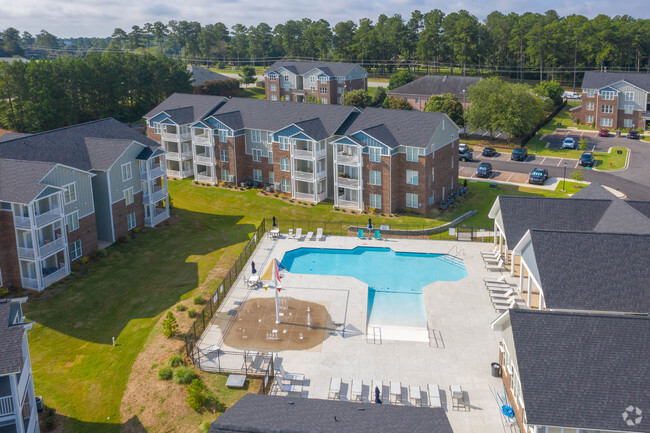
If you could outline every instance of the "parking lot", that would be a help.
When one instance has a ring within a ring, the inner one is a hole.
[[[526,184],[528,183],[529,174],[506,171],[493,170],[488,180],[499,182]],[[476,175],[476,169],[468,166],[461,166],[459,170],[459,176],[465,178],[481,180],[487,180],[484,178],[478,178]]]
[[[639,140],[630,140],[625,137],[617,137],[612,135],[608,137],[601,137],[597,135],[597,132],[593,131],[567,130],[556,130],[556,133],[548,134],[543,139],[548,142],[548,148],[557,149],[561,148],[563,140],[567,137],[573,138],[577,144],[581,138],[585,138],[587,141],[588,150],[592,150],[598,152],[608,152],[610,147],[619,146],[627,147],[631,144],[639,142]]]

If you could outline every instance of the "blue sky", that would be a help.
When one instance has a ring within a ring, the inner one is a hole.
[[[365,0],[361,1],[335,0],[322,1],[306,0],[278,1],[242,0],[224,0],[179,2],[175,0],[76,0],[2,0],[0,4],[0,30],[10,26],[36,34],[45,29],[60,37],[93,36],[103,37],[111,35],[114,28],[119,27],[127,31],[135,24],[141,25],[146,22],[177,20],[198,21],[205,24],[221,21],[229,27],[237,23],[251,25],[264,21],[272,26],[290,19],[299,19],[306,17],[313,19],[325,18],[332,26],[337,22],[350,19],[356,21],[366,16],[374,20],[381,14],[392,15],[399,12],[407,21],[414,8],[424,12],[437,7],[447,13],[465,8],[481,19],[494,10],[522,13],[526,11],[543,12],[548,9],[555,9],[560,15],[581,14],[590,18],[602,13],[610,16],[627,14],[639,18],[649,18],[650,11],[646,0],[630,0],[620,3],[609,0],[550,0],[543,2],[536,0],[450,0],[442,5],[437,2],[418,0]]]

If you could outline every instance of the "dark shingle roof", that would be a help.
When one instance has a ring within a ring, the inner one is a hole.
[[[163,112],[168,113],[174,122],[180,125],[188,124],[201,119],[210,113],[217,106],[228,99],[222,96],[201,95],[178,93],[174,93],[142,117],[146,119],[149,119]],[[173,116],[181,116],[176,118]]]
[[[428,75],[387,92],[390,94],[411,95],[418,95],[427,98],[433,95],[437,95],[449,93],[458,97],[462,103],[463,94],[463,90],[467,91],[467,89],[482,79],[477,77],[455,76]]]
[[[381,108],[367,108],[342,132],[346,135],[351,135],[359,131],[363,131],[390,147],[394,148],[400,145],[405,145],[417,147],[426,147],[437,129],[441,126],[443,119],[447,120],[445,126],[456,133],[456,126],[443,113],[435,113],[404,110],[393,110]]]
[[[650,201],[627,201],[628,204],[643,214],[647,217],[650,218]]]
[[[594,231],[599,232],[627,233],[650,234],[650,219],[623,200],[618,199],[614,199],[594,228]]]
[[[647,74],[637,73],[601,72],[587,71],[584,76],[582,84],[582,89],[599,89],[613,84],[623,80],[644,90],[650,92],[650,75]]]
[[[404,406],[369,404],[360,404],[347,402],[306,398],[293,398],[252,394],[247,394],[210,425],[210,433],[238,432],[289,433],[348,433],[371,432],[453,433],[444,409],[439,408],[419,408]]]
[[[7,141],[32,135],[33,134],[25,133],[9,132],[0,136],[0,142]]]
[[[513,309],[509,311],[522,390],[528,423],[532,425],[560,426],[587,429],[636,432],[647,431],[647,425],[628,426],[621,416],[628,406],[640,407],[644,413],[650,406],[650,353],[648,342],[650,331],[650,319],[646,316],[630,316],[595,314],[582,314]]]
[[[352,63],[324,62],[283,61],[277,61],[264,71],[265,75],[272,71],[276,71],[282,67],[289,70],[295,74],[301,75],[311,71],[316,68],[320,69],[322,71],[327,75],[331,77],[344,76],[348,75],[354,68],[358,64]]]
[[[93,169],[104,170],[134,141],[154,149],[160,147],[159,144],[116,120],[109,118],[32,135],[0,143],[0,158],[35,161],[56,162],[82,170],[88,171]]]
[[[216,81],[230,79],[230,77],[226,76],[210,70],[197,66],[188,66],[188,71],[193,74],[193,86],[202,86],[205,81],[209,81],[216,80]]]
[[[583,310],[650,313],[650,289],[647,284],[650,279],[650,235],[531,230],[531,239],[547,309]]]
[[[56,163],[14,160],[8,159],[0,159],[0,201],[26,204],[30,202],[49,186],[38,182],[55,167]]]
[[[596,182],[592,182],[575,193],[571,198],[594,199],[598,199],[611,200],[617,197],[616,196]]]
[[[16,373],[20,371],[23,365],[22,348],[22,340],[24,329],[22,325],[10,325],[13,319],[13,315],[18,311],[14,307],[13,302],[4,301],[0,301],[0,346],[3,350],[0,350],[0,376],[12,373]]]
[[[233,98],[220,107],[213,117],[235,130],[239,130],[243,128],[258,129],[268,131],[277,131],[289,125],[303,122],[304,129],[308,129],[313,133],[318,133],[322,138],[312,137],[320,139],[332,136],[351,113],[358,111],[355,107],[336,105],[311,104],[282,101],[278,102],[245,98]]]

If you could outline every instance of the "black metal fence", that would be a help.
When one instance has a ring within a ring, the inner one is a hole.
[[[317,228],[322,228],[324,235],[344,236],[357,233],[357,227],[367,227],[369,216],[348,221],[301,220],[287,219],[276,218],[276,224],[280,229],[282,233],[288,233],[289,228],[295,233],[297,228],[301,228],[303,236],[310,231],[316,234]],[[389,230],[400,230],[409,231],[424,230],[432,227],[432,225],[424,223],[398,223],[388,222]],[[372,224],[374,229],[381,229],[382,224],[373,220]]]

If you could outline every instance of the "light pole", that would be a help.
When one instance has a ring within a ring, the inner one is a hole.
[[[566,175],[566,172],[567,164],[565,161],[564,166],[564,173],[563,186],[562,191],[565,192]]]

